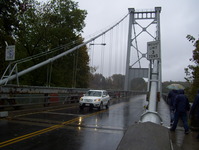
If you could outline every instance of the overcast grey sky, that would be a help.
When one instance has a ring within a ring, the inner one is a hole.
[[[163,81],[170,81],[168,80],[177,81],[184,81],[185,74],[183,69],[188,66],[191,62],[189,60],[192,56],[193,44],[187,41],[186,36],[188,33],[198,38],[199,32],[199,0],[74,0],[79,3],[79,8],[87,10],[88,14],[86,20],[86,26],[84,30],[86,36],[87,35],[91,34],[113,23],[128,13],[128,8],[143,9],[153,9],[158,6],[162,7],[161,16],[161,31],[162,53],[162,63]]]
[[[163,81],[170,81],[168,80],[177,81],[184,81],[185,74],[183,69],[192,63],[188,60],[192,57],[192,51],[194,48],[193,44],[186,39],[186,35],[190,34],[197,38],[198,38],[199,34],[199,0],[73,0],[79,3],[79,8],[87,10],[88,13],[85,21],[86,25],[84,29],[84,36],[90,35],[112,24],[120,19],[128,13],[128,8],[142,9],[153,9],[156,7],[162,7],[161,16],[161,25],[162,63],[162,73]],[[125,25],[128,26],[128,24]]]

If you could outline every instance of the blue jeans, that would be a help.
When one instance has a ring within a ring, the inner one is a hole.
[[[173,125],[171,129],[174,130],[176,129],[179,119],[181,119],[182,120],[185,131],[185,132],[188,131],[189,131],[188,122],[187,113],[185,112],[181,112],[175,111],[174,117],[174,121]]]

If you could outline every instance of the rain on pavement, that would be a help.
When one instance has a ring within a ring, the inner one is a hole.
[[[143,113],[145,101],[145,95],[140,96],[134,96],[130,98],[124,98],[113,100],[111,100],[111,105],[109,109],[103,109],[101,112],[96,109],[90,110],[86,108],[82,111],[80,111],[77,105],[72,107],[55,109],[50,111],[36,112],[29,113],[24,115],[20,115],[16,116],[11,119],[6,119],[0,120],[0,134],[1,132],[0,141],[0,148],[3,148],[5,150],[26,150],[30,149],[45,150],[61,150],[65,149],[82,150],[102,150],[100,149],[114,150],[116,149],[124,134],[124,133],[128,127],[138,121],[139,121],[140,115]]]
[[[127,128],[139,121],[141,115],[144,111],[144,106],[147,102],[145,101],[146,97],[144,94],[139,96],[134,96],[130,98],[122,98],[111,100],[111,105],[108,110],[104,108],[101,112],[96,109],[90,110],[86,108],[82,111],[79,110],[78,104],[75,105],[38,112],[36,111],[20,115],[16,115],[11,118],[0,119],[0,149],[7,150],[31,150],[35,149],[40,150],[89,150],[116,150]],[[188,135],[184,135],[182,124],[179,123],[175,133],[170,133],[170,139],[174,150],[198,150],[199,146],[199,142],[195,138],[198,132],[192,132]],[[168,107],[162,99],[158,105],[158,111],[163,120],[164,126],[168,127],[170,118]]]

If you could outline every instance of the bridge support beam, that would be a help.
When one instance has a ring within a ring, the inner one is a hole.
[[[129,68],[130,60],[131,44],[132,38],[131,40],[132,36],[132,24],[134,20],[134,15],[135,9],[133,8],[129,8],[129,15],[130,13],[129,20],[129,27],[128,36],[127,51],[126,66],[125,81],[124,85],[124,89],[125,91],[129,90],[129,74],[130,66]]]

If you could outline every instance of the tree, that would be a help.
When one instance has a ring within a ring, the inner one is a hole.
[[[81,34],[82,30],[85,25],[84,20],[86,16],[87,12],[83,10],[78,9],[78,3],[74,2],[70,0],[53,0],[46,3],[42,5],[35,0],[25,0],[25,9],[19,17],[20,23],[20,29],[17,33],[17,59],[23,58],[28,56],[32,56],[46,51],[54,51],[49,55],[45,55],[45,57],[35,59],[30,62],[20,66],[20,69],[28,68],[28,67],[59,54],[82,43],[83,41]],[[78,52],[74,52],[55,61],[48,65],[47,67],[45,66],[25,76],[20,80],[23,84],[40,85],[45,85],[47,84],[46,80],[51,83],[52,86],[63,86],[67,87],[78,86],[87,86],[86,82],[88,82],[88,72],[89,74],[88,61],[89,61],[86,46],[79,49]],[[78,73],[79,71],[84,72],[81,77]],[[75,72],[74,68],[79,70]],[[49,71],[52,74],[47,75]]]
[[[195,64],[193,65],[189,65],[188,68],[185,68],[185,72],[187,77],[185,79],[192,84],[191,85],[191,86],[189,90],[188,91],[190,99],[193,100],[194,97],[197,92],[197,91],[199,88],[199,40],[194,40],[196,39],[192,36],[188,35],[187,38],[190,42],[191,40],[193,44],[194,42],[195,49],[193,51],[193,57],[189,60],[191,61]]]
[[[132,80],[131,83],[131,90],[142,91],[146,91],[147,89],[147,84],[143,78],[136,78]]]
[[[1,76],[3,72],[8,63],[6,62],[5,61],[5,54],[6,42],[10,45],[16,44],[15,43],[15,33],[18,29],[19,23],[18,17],[17,16],[20,10],[20,6],[21,4],[19,0],[1,0],[0,3],[0,59],[0,74]]]
[[[105,77],[101,74],[96,73],[96,74],[93,75],[90,81],[89,86],[90,88],[97,89],[104,89],[105,85],[106,85],[106,81]]]
[[[98,89],[107,89],[122,90],[124,85],[124,75],[118,74],[114,74],[110,77],[105,78],[102,74],[94,73],[96,74],[90,74],[90,77],[89,88]]]
[[[111,77],[112,79],[112,89],[122,90],[124,86],[124,79],[125,81],[124,75],[119,74],[115,74]]]

